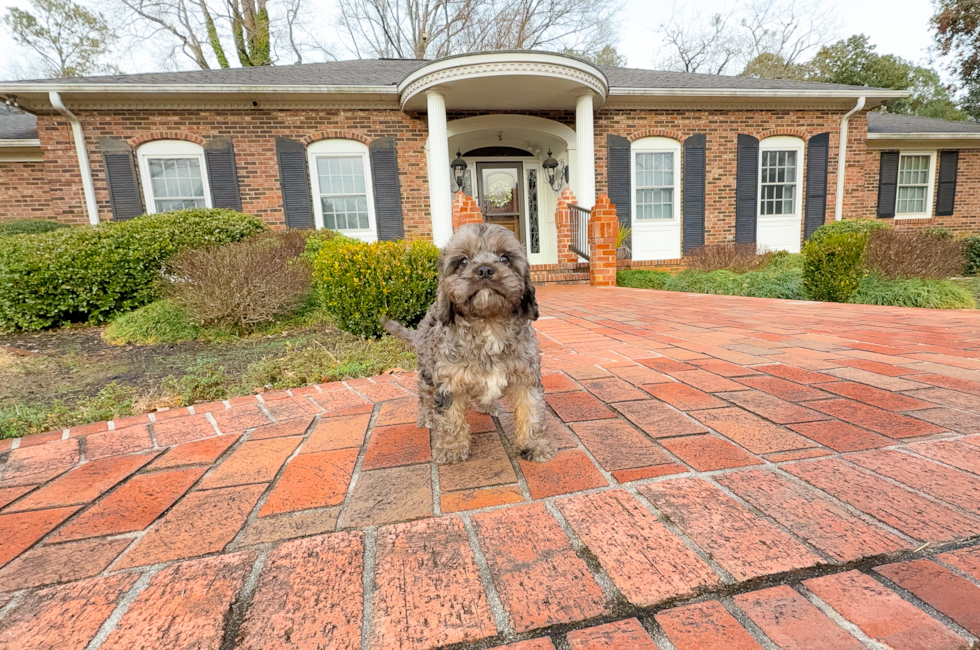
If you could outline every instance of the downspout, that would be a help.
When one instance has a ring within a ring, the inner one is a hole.
[[[841,122],[839,142],[839,153],[837,171],[837,187],[835,195],[835,221],[839,221],[842,219],[843,197],[846,169],[846,157],[849,121],[852,115],[864,108],[867,98],[863,96],[858,98],[856,106],[844,115]]]
[[[99,225],[99,217],[90,165],[81,124],[77,117],[65,107],[59,92],[51,91],[48,96],[53,107],[68,119],[72,129],[82,180],[87,212],[90,224]]]

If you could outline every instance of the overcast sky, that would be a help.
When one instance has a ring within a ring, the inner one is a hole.
[[[879,54],[895,54],[922,64],[930,64],[929,47],[931,42],[928,21],[932,13],[929,0],[892,0],[888,3],[847,0],[823,0],[822,6],[837,13],[840,19],[840,38],[860,33],[869,35]],[[618,50],[626,56],[630,67],[652,67],[655,49],[663,43],[656,27],[670,17],[673,1],[625,0]],[[24,51],[17,46],[0,48],[0,80],[17,75],[16,68],[23,68]],[[697,12],[706,18],[715,13],[724,12],[731,7],[733,0],[678,0],[678,5]],[[135,54],[118,63],[124,72],[144,72],[163,67],[156,57]],[[0,0],[0,6],[17,6],[28,8],[27,0]],[[6,38],[5,30],[0,26],[0,42]],[[190,60],[180,62],[183,67],[190,68]],[[330,0],[313,0],[326,4]]]

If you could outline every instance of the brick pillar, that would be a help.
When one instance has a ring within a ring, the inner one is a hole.
[[[615,207],[605,193],[598,197],[592,212],[588,227],[588,236],[590,248],[590,285],[597,287],[609,287],[616,286],[616,240],[618,235],[619,225]]]
[[[483,217],[482,212],[474,198],[466,195],[462,191],[458,191],[455,197],[452,206],[452,225],[454,233],[461,225],[468,223],[483,223]]]
[[[567,185],[560,195],[558,201],[555,220],[557,232],[558,263],[563,266],[573,266],[578,263],[578,256],[568,249],[572,241],[569,209],[568,204],[577,202],[574,194]]]

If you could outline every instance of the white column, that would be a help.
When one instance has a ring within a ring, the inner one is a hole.
[[[573,188],[580,205],[591,209],[595,203],[595,162],[593,108],[593,95],[589,93],[578,97],[576,103],[576,118],[577,170],[573,168],[577,181],[577,188]]]
[[[452,236],[452,200],[450,178],[450,167],[445,97],[434,90],[427,93],[428,144],[427,161],[433,240],[437,247],[444,247]]]

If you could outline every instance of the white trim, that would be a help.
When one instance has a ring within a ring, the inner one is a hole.
[[[719,88],[633,88],[611,87],[608,96],[693,97],[736,97],[740,96],[758,98],[853,98],[864,97],[883,100],[898,99],[908,97],[910,93],[900,90],[889,90],[875,89],[875,92],[868,92],[872,89],[845,90],[803,89]]]
[[[661,136],[651,136],[637,139],[630,144],[631,221],[633,248],[633,259],[640,260],[677,259],[681,257],[681,202],[682,150],[681,143],[675,139]],[[641,153],[668,153],[672,155],[673,174],[672,215],[671,219],[638,219],[637,198],[638,184],[636,179],[637,169],[637,155]]]
[[[967,133],[959,132],[951,132],[947,133],[937,132],[905,133],[869,133],[867,135],[867,139],[872,140],[972,140],[976,140],[980,141],[980,132]]]
[[[157,214],[156,203],[156,198],[153,193],[152,181],[148,163],[149,159],[186,158],[196,158],[199,162],[202,178],[205,204],[208,209],[212,207],[210,183],[203,147],[195,143],[182,140],[154,140],[140,145],[137,150],[137,154],[140,177],[146,204],[146,214]],[[159,200],[167,200],[165,196]]]
[[[140,94],[155,93],[232,94],[239,93],[258,94],[263,93],[278,94],[398,94],[395,85],[354,86],[350,85],[287,85],[211,84],[207,83],[187,84],[96,83],[15,83],[0,85],[0,93],[10,94],[55,91],[61,93],[111,93]]]
[[[40,139],[0,139],[0,148],[19,148],[40,147]]]
[[[802,139],[794,136],[773,136],[762,140],[759,144],[756,221],[756,240],[760,250],[787,250],[791,253],[799,253],[801,246],[803,199],[803,179],[805,167],[805,144]],[[793,212],[775,215],[763,215],[761,211],[763,200],[762,188],[763,184],[762,162],[764,153],[768,151],[791,151],[796,153],[796,163],[793,204]],[[772,244],[760,242],[760,225],[766,230],[767,222],[772,222],[773,230],[782,226],[787,226],[793,230],[792,238],[787,234],[785,241],[779,240]]]
[[[377,223],[368,146],[359,141],[350,139],[325,139],[311,143],[307,148],[308,164],[313,195],[313,203],[316,228],[325,229],[319,184],[319,177],[316,160],[326,158],[358,158],[362,160],[369,221],[369,229],[339,230],[345,235],[367,242],[377,241]]]
[[[568,150],[575,151],[577,146],[576,133],[573,129],[559,122],[541,117],[516,114],[489,114],[453,120],[447,123],[447,137],[450,138],[475,131],[519,129],[541,132],[565,141]]]
[[[899,176],[896,180],[894,215],[895,220],[918,219],[931,219],[934,215],[934,195],[937,172],[936,164],[937,160],[937,150],[916,150],[899,150]],[[903,156],[929,156],[929,166],[927,175],[928,183],[925,203],[926,211],[917,213],[899,213],[897,209],[899,197],[899,191],[902,186],[898,180],[901,173],[901,160]]]
[[[409,73],[398,85],[402,106],[406,105],[411,98],[443,83],[463,80],[507,76],[530,76],[545,77],[575,81],[594,92],[604,99],[608,93],[608,81],[600,69],[592,64],[576,58],[548,53],[507,51],[455,56],[436,60]]]

